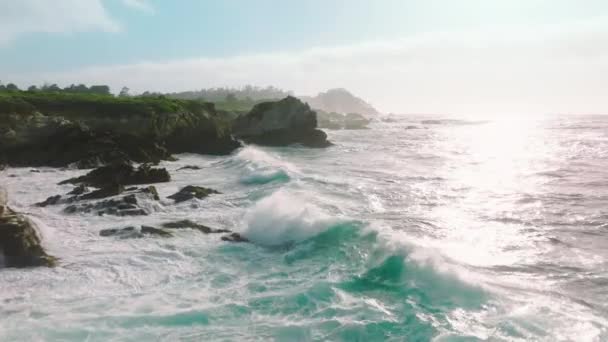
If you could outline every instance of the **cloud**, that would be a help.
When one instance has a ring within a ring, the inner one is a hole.
[[[108,14],[100,0],[21,0],[17,1],[0,1],[0,45],[12,42],[20,36],[29,33],[67,33],[79,31],[89,31],[98,30],[110,32],[120,31],[120,25],[113,20]]]
[[[518,32],[455,33],[424,35],[409,38],[334,47],[322,47],[303,50],[221,58],[200,58],[159,62],[142,62],[137,64],[90,67],[66,72],[29,75],[11,75],[7,78],[25,84],[46,81],[68,84],[78,82],[110,84],[115,90],[125,85],[135,91],[176,91],[218,86],[273,85],[304,95],[335,87],[344,87],[365,98],[384,111],[416,113],[507,113],[538,112],[608,113],[608,103],[605,99],[605,91],[608,87],[608,29],[605,25],[586,24],[578,28],[547,30],[525,30]]]
[[[147,1],[143,0],[123,0],[124,5],[125,5],[136,10],[150,14],[156,13],[155,12],[155,10]]]

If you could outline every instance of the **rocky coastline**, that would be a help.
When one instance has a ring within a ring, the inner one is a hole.
[[[153,184],[171,181],[171,174],[164,168],[155,167],[161,160],[174,160],[173,154],[188,153],[227,155],[245,144],[276,146],[298,145],[315,148],[331,146],[326,134],[317,128],[316,112],[297,98],[289,97],[279,101],[259,103],[249,113],[233,118],[216,111],[213,104],[194,101],[167,99],[143,99],[96,98],[62,94],[49,97],[23,92],[0,96],[0,164],[2,168],[19,167],[54,167],[89,170],[82,175],[64,180],[60,184],[74,186],[69,192],[62,194],[50,194],[46,200],[31,204],[38,207],[63,206],[63,214],[131,216],[145,216],[150,214],[145,204],[162,200]],[[10,208],[8,196],[0,183],[0,266],[9,267],[56,266],[59,260],[45,252],[40,231],[30,219]],[[205,234],[220,234],[220,240],[232,243],[248,242],[247,238],[230,229],[211,228],[197,222],[184,220],[173,222],[160,222],[157,227],[146,225],[122,227],[109,227],[100,231],[102,237],[135,238],[150,236],[169,238],[173,236],[172,229],[190,229]],[[216,190],[190,184],[167,198],[177,204],[219,194]]]

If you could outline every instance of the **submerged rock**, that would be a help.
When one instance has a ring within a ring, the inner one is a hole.
[[[81,185],[76,186],[73,190],[67,193],[69,195],[77,195],[75,196],[81,195],[89,191],[89,189],[83,184],[79,184]]]
[[[335,129],[333,130],[342,129],[353,130],[362,129],[366,129],[371,120],[367,118],[362,115],[355,113],[350,113],[345,115],[338,113],[317,112],[318,127],[322,128]]]
[[[221,193],[213,189],[190,185],[183,188],[176,193],[167,197],[174,200],[178,203],[189,200],[195,198],[202,199],[212,194],[219,194]]]
[[[142,165],[136,169],[131,165],[127,163],[119,163],[101,167],[82,176],[73,178],[61,182],[58,184],[76,184],[80,183],[98,187],[102,187],[114,184],[124,185],[143,184],[166,182],[170,182],[170,176],[167,170],[163,168],[153,168],[146,164]]]
[[[169,222],[162,224],[163,228],[174,229],[194,229],[199,231],[205,234],[224,233],[230,233],[230,230],[220,229],[214,229],[201,224],[199,224],[189,220],[180,220],[182,221]]]
[[[250,242],[249,240],[238,233],[234,232],[233,233],[221,237],[222,242],[223,241],[232,242]]]
[[[142,237],[145,235],[154,235],[164,237],[171,237],[174,235],[164,230],[149,226],[142,225],[139,230],[135,227],[131,226],[124,228],[120,228],[104,229],[99,232],[99,235],[104,237],[117,236],[123,238],[137,238]]]
[[[171,237],[174,235],[173,234],[162,229],[157,228],[149,226],[142,225],[141,228],[141,233],[144,234],[148,234],[157,235],[163,237]]]
[[[57,261],[55,257],[48,255],[41,245],[41,240],[38,234],[35,224],[24,216],[15,212],[7,206],[7,201],[6,192],[0,188],[0,257],[5,267],[21,267],[44,266],[51,267],[56,265]]]
[[[201,168],[201,167],[194,165],[187,165],[183,167],[177,169],[177,171],[184,170],[200,170]]]
[[[45,201],[34,204],[39,207],[45,207],[51,205],[55,205],[59,203],[62,197],[61,195],[54,195],[56,196],[51,196],[46,199]]]
[[[282,100],[275,102],[266,102],[258,104],[247,114],[237,118],[233,125],[233,132],[236,137],[246,142],[262,145],[275,146],[284,146],[292,144],[301,144],[308,147],[326,147],[331,145],[323,131],[316,129],[317,125],[316,113],[306,104],[294,97],[290,96]]]

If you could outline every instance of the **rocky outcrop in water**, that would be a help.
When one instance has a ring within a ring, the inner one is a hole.
[[[69,214],[80,213],[93,213],[100,216],[106,215],[125,216],[141,216],[150,214],[149,210],[141,207],[141,201],[146,199],[151,200],[155,200],[154,195],[145,193],[139,194],[132,193],[128,195],[116,198],[95,202],[75,204],[70,205],[65,208],[64,212]]]
[[[176,203],[178,203],[193,199],[193,198],[202,199],[212,194],[219,194],[221,193],[213,189],[197,186],[190,185],[183,188],[175,194],[168,196],[168,198],[175,200]]]
[[[173,237],[173,234],[162,229],[157,228],[143,225],[138,229],[132,226],[123,228],[104,229],[99,232],[99,236],[108,237],[114,236],[122,238],[140,238],[149,235],[164,237]]]
[[[233,132],[235,136],[248,143],[271,146],[284,146],[292,144],[301,144],[308,147],[326,147],[332,145],[327,139],[327,135],[322,131],[317,129],[317,122],[316,113],[306,104],[294,97],[290,96],[282,100],[274,102],[266,102],[258,104],[247,114],[237,118],[233,125]]]
[[[55,257],[48,255],[42,246],[41,241],[35,224],[24,216],[15,212],[7,206],[7,196],[5,191],[0,187],[0,266],[13,267],[21,267],[44,266],[51,267],[56,265],[57,261]]]
[[[219,229],[214,229],[201,224],[199,224],[189,220],[180,220],[182,221],[168,222],[161,225],[165,228],[172,229],[193,229],[205,234],[227,233],[231,233],[231,230]]]
[[[166,169],[162,168],[153,168],[146,164],[142,165],[136,169],[131,165],[127,163],[117,163],[111,165],[100,167],[82,176],[73,178],[60,182],[60,184],[83,184],[98,187],[105,187],[111,185],[131,185],[157,183],[166,182],[170,182],[170,175]]]
[[[368,124],[372,121],[360,114],[352,113],[346,114],[346,115],[334,112],[330,113],[319,111],[317,113],[318,127],[337,130],[342,129],[352,130],[359,129],[368,129]]]

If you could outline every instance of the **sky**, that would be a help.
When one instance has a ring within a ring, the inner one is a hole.
[[[384,112],[409,113],[499,114],[554,113],[608,114],[608,0],[207,0],[0,0],[0,81],[26,87],[32,84],[55,83],[64,86],[74,83],[109,84],[115,92],[125,85],[134,93],[149,91],[171,92],[223,86],[272,85],[302,95],[312,95],[330,88],[345,88],[365,99]]]

